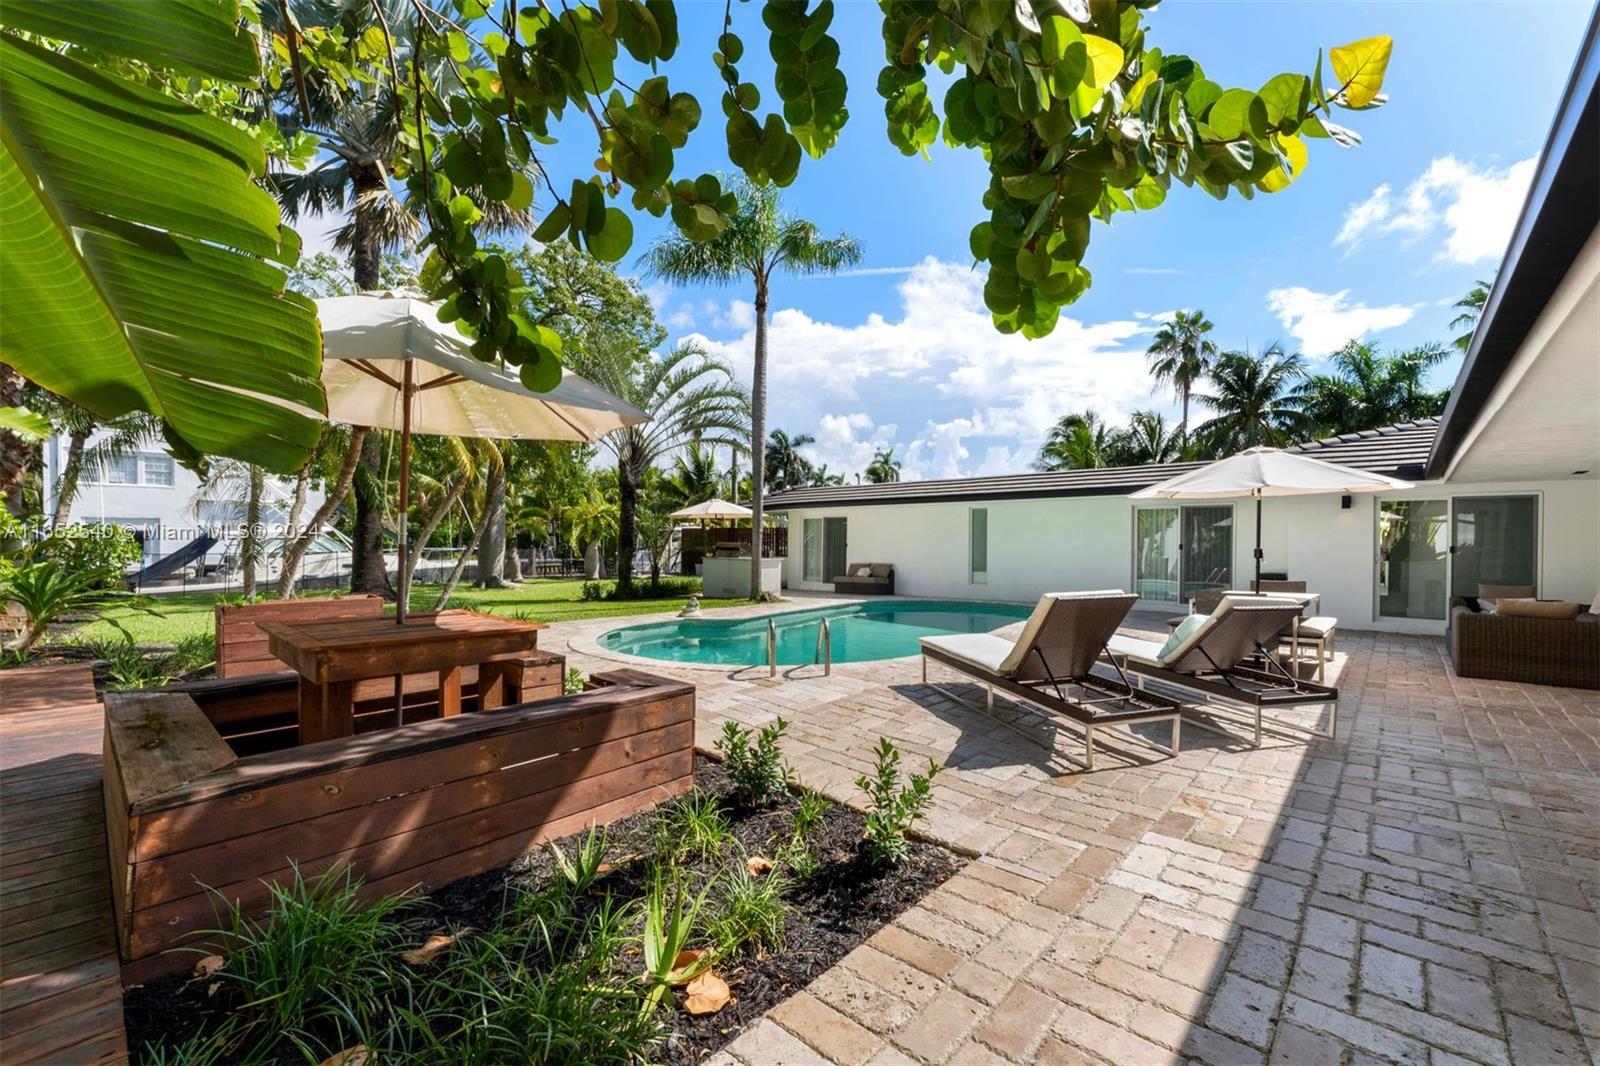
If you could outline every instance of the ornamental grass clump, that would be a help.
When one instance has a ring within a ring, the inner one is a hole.
[[[900,752],[888,738],[880,738],[875,754],[875,769],[872,775],[859,777],[855,784],[867,794],[869,806],[862,842],[863,855],[873,864],[887,866],[903,862],[908,852],[906,834],[912,823],[921,818],[931,799],[931,784],[941,768],[930,759],[925,774],[912,774],[907,785],[901,786],[899,772]]]
[[[774,723],[763,727],[757,732],[731,721],[725,723],[721,737],[716,742],[716,749],[724,758],[726,767],[735,785],[736,796],[741,803],[753,807],[767,806],[786,793],[792,774],[791,768],[783,762],[778,743],[787,730],[788,722],[779,716]]]

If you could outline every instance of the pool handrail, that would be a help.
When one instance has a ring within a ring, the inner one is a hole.
[[[769,671],[769,677],[775,677],[777,673],[777,638],[774,620],[770,616],[767,621],[767,659]]]
[[[820,620],[817,642],[817,648],[814,652],[814,662],[820,657],[823,661],[825,668],[824,672],[825,676],[831,676],[831,631],[828,619],[825,615]]]

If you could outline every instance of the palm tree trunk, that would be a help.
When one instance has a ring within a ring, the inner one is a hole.
[[[262,558],[261,517],[261,501],[264,484],[264,476],[261,468],[251,464],[248,474],[248,490],[245,519],[245,526],[241,548],[242,594],[247,601],[255,597],[257,586],[257,568]]]
[[[768,295],[766,278],[758,276],[756,280],[755,315],[755,348],[752,383],[751,441],[751,506],[752,510],[750,592],[751,599],[760,599],[761,587],[765,477],[765,421],[767,397],[767,321]]]
[[[483,588],[503,588],[508,585],[503,577],[506,536],[505,525],[506,487],[504,467],[496,464],[489,467],[485,492],[485,514],[481,524],[483,528],[477,553],[478,571],[477,586]]]
[[[53,528],[63,527],[68,522],[71,508],[77,494],[82,471],[84,451],[90,431],[86,429],[74,429],[70,435],[67,454],[58,483],[53,520]]]
[[[415,572],[421,555],[421,551],[427,544],[446,516],[460,498],[471,474],[464,474],[457,478],[447,494],[439,502],[430,513],[424,516],[422,527],[411,542],[412,548],[407,552],[405,586],[411,589]],[[482,564],[480,554],[480,569]]]
[[[445,609],[464,571],[467,559],[473,556],[476,551],[484,530],[484,523],[480,520],[473,532],[471,537],[458,558],[432,610],[437,612]]]
[[[368,433],[363,441],[361,461],[366,468],[364,475],[355,479],[356,514],[352,534],[353,548],[351,592],[377,594],[393,599],[383,553],[380,486],[383,476],[381,451],[377,434]]]
[[[363,446],[363,458],[370,476],[356,481],[356,512],[352,538],[354,542],[351,591],[379,594],[392,599],[382,547],[381,493],[376,490],[382,479],[381,456],[376,435],[369,434]],[[376,289],[380,284],[379,264],[381,253],[380,237],[364,210],[354,212],[351,260],[352,273],[358,290]],[[375,166],[354,170],[352,178],[356,202],[383,189],[383,172]]]
[[[279,599],[288,599],[293,596],[297,571],[317,532],[329,519],[348,493],[363,451],[364,441],[370,431],[365,427],[352,427],[350,444],[334,485],[330,486],[326,497],[303,530],[294,530],[292,539],[285,547],[277,591]]]
[[[1188,442],[1188,429],[1190,398],[1190,388],[1186,383],[1181,390],[1182,416],[1179,431],[1179,435],[1182,446],[1186,447]]]
[[[620,592],[632,586],[633,551],[637,536],[636,529],[637,483],[629,462],[623,458],[618,465],[619,493],[617,576],[617,587]]]

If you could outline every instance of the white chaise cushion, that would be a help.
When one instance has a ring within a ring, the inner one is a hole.
[[[1161,666],[1160,653],[1164,642],[1126,636],[1119,634],[1114,636],[1108,641],[1107,650],[1113,656],[1120,659],[1124,658],[1154,666]]]
[[[1120,588],[1077,592],[1056,592],[1044,594],[1035,605],[1022,632],[1011,649],[1010,653],[996,671],[1008,676],[1018,671],[1038,639],[1052,609],[1057,601],[1126,596]]]
[[[1013,642],[990,633],[972,633],[920,638],[920,644],[926,649],[932,649],[959,660],[985,672],[999,674],[1002,664],[1013,648]]]

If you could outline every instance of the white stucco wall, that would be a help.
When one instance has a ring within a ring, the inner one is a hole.
[[[896,566],[896,592],[910,596],[1031,602],[1046,591],[1132,587],[1134,502],[1124,497],[1073,497],[1069,498],[855,506],[787,511],[793,546],[785,566],[785,583],[792,589],[829,590],[832,583],[803,581],[803,525],[805,518],[846,517],[849,563],[890,562]],[[1285,572],[1322,595],[1321,612],[1337,616],[1344,628],[1440,633],[1444,621],[1377,618],[1377,497],[1356,496],[1345,510],[1338,495],[1268,499],[1263,502],[1263,570]],[[1600,480],[1590,478],[1534,483],[1425,483],[1391,497],[1413,499],[1530,494],[1539,497],[1539,596],[1590,603],[1600,589]],[[1244,586],[1253,574],[1254,502],[1240,498],[1234,505],[1234,584]],[[988,582],[980,586],[968,583],[968,509],[976,505],[988,508]]]

